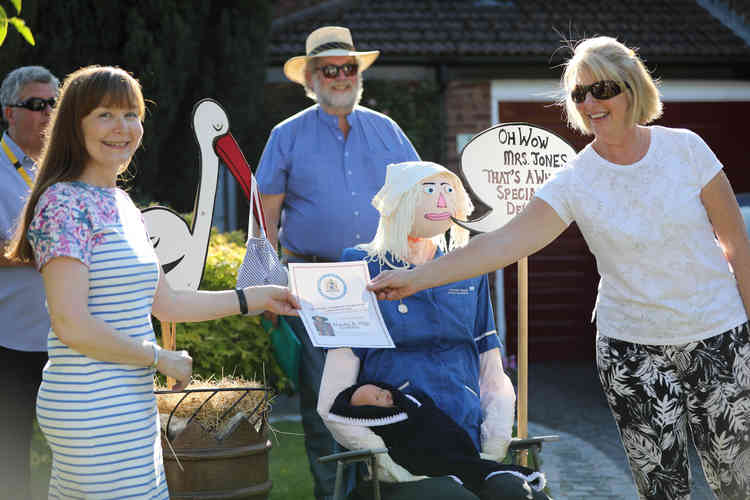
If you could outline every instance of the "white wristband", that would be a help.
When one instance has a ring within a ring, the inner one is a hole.
[[[156,343],[151,343],[151,344],[153,351],[153,361],[150,367],[156,369],[157,366],[159,361],[159,356],[161,349],[161,347]]]

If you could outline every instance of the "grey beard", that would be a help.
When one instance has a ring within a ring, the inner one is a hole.
[[[363,93],[362,76],[359,74],[355,85],[347,95],[343,96],[340,95],[332,96],[324,90],[322,90],[319,80],[317,78],[313,80],[313,89],[318,103],[327,108],[352,110],[360,102]]]

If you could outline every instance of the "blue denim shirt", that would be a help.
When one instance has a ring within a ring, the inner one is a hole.
[[[3,325],[0,329],[0,346],[21,351],[46,351],[47,340],[50,324],[46,304],[44,285],[41,275],[33,266],[0,267],[0,321]],[[0,252],[12,236],[30,192],[30,188],[16,170],[2,148],[0,148]],[[6,132],[3,136],[7,145],[23,166],[30,178],[34,179],[36,172],[34,161],[24,153]]]
[[[346,118],[351,128],[346,139],[338,126],[338,116],[326,114],[319,105],[313,105],[275,126],[264,149],[256,174],[260,192],[264,194],[285,194],[281,215],[280,243],[297,254],[319,256],[334,261],[339,259],[344,248],[372,240],[377,227],[379,214],[371,204],[372,198],[384,183],[387,164],[420,159],[406,136],[394,121],[386,116],[358,105]]]
[[[409,310],[405,315],[398,311],[399,301],[379,301],[381,312],[396,349],[352,349],[361,361],[358,382],[384,382],[396,387],[409,384],[403,391],[409,394],[409,387],[424,392],[472,438],[477,450],[481,450],[481,426],[482,420],[479,385],[479,354],[501,345],[496,333],[490,298],[488,279],[485,275],[421,291],[402,300]],[[365,252],[351,248],[344,251],[342,261],[364,260]],[[371,277],[378,275],[383,269],[377,261],[367,263]],[[438,250],[436,258],[442,253]]]

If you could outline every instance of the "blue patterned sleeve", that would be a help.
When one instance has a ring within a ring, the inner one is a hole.
[[[477,310],[477,314],[475,318],[475,340],[480,354],[496,347],[500,347],[500,342],[496,330],[493,311],[489,290],[489,283],[487,275],[483,275],[480,281],[477,299],[478,301]]]

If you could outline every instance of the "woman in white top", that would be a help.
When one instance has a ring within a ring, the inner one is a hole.
[[[383,272],[370,285],[382,298],[397,299],[421,290],[500,268],[536,252],[554,240],[573,220],[577,223],[596,259],[601,278],[597,301],[597,363],[601,382],[618,427],[641,498],[688,498],[690,490],[687,451],[687,425],[692,432],[710,487],[722,499],[750,499],[750,344],[746,314],[750,307],[750,245],[734,194],[717,158],[700,137],[688,130],[646,125],[660,116],[662,105],[654,82],[636,53],[611,37],[598,37],[579,42],[567,65],[561,82],[568,121],[573,127],[595,138],[561,171],[547,182],[517,217],[499,230],[475,237],[468,246],[410,270]]]

